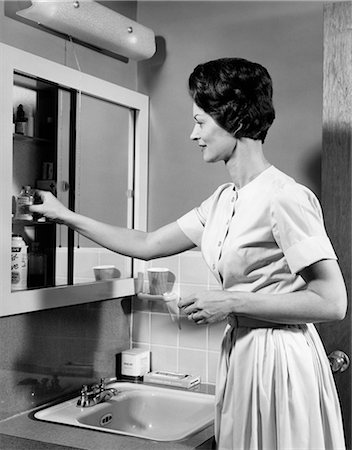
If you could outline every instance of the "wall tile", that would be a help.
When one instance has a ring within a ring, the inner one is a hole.
[[[219,352],[208,352],[208,380],[207,378],[208,383],[212,383],[213,384],[216,382],[217,368],[219,356]]]
[[[176,347],[172,347],[152,345],[151,348],[151,370],[155,371],[158,370],[174,372],[179,372],[178,363],[178,351]]]
[[[135,311],[133,314],[132,337],[133,341],[137,342],[150,343],[151,336],[150,335],[150,314],[147,312],[143,312]]]
[[[204,351],[198,350],[194,350],[179,348],[179,363],[178,372],[185,373],[193,375],[199,375],[203,381],[207,379],[207,371],[206,373],[207,366],[206,361],[207,357],[207,353]]]
[[[186,317],[182,317],[181,322],[181,330],[179,338],[179,345],[180,347],[196,349],[201,349],[206,350],[207,346],[207,327],[204,325],[197,325],[192,321],[188,320]]]
[[[175,323],[173,323],[168,315],[161,314],[157,313],[153,313],[151,317],[151,345],[159,344],[157,345],[175,346],[176,348],[178,341],[178,329]]]

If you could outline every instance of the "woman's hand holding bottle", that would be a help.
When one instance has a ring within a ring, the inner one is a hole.
[[[37,203],[29,207],[29,210],[33,213],[39,214],[49,220],[59,223],[65,223],[66,219],[69,215],[74,213],[64,206],[51,192],[47,191],[35,190],[35,200],[39,199],[42,203]]]

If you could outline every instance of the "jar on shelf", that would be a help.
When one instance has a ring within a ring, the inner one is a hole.
[[[27,289],[28,265],[28,248],[23,238],[19,235],[12,235],[11,248],[11,291]]]
[[[19,220],[24,220],[33,221],[33,214],[29,210],[29,206],[33,205],[34,201],[34,197],[31,186],[23,186],[21,191],[16,200],[16,213],[15,218]]]

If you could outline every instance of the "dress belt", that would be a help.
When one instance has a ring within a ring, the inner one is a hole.
[[[252,318],[245,317],[241,316],[237,316],[232,314],[228,316],[228,322],[231,327],[238,328],[286,328],[295,325],[282,324],[271,322],[264,321]]]

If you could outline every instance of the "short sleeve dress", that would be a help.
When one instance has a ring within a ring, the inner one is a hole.
[[[339,401],[328,359],[319,336],[313,324],[279,325],[230,315],[223,338],[217,375],[215,432],[218,450],[306,450],[315,449],[336,450],[345,448]],[[270,293],[289,293],[305,288],[305,283],[299,274],[300,270],[322,259],[337,259],[325,230],[320,204],[312,192],[272,165],[238,191],[231,182],[221,186],[197,208],[178,219],[178,224],[185,234],[201,249],[204,258],[223,290]]]

